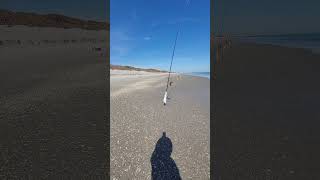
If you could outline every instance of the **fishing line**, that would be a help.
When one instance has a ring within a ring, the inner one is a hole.
[[[181,24],[182,20],[180,22],[178,21],[179,24],[178,31],[177,31],[175,39],[172,53],[170,66],[169,71],[167,82],[165,93],[163,100],[164,105],[166,105],[167,101],[166,103],[167,99],[167,93],[169,86],[170,77],[171,73],[172,65],[175,53],[176,45],[179,33],[181,28]],[[191,0],[186,0],[185,3],[185,7],[186,9],[189,5]]]
[[[169,81],[171,72],[172,64],[175,52],[177,39],[179,34],[179,30],[178,29],[176,36],[174,44],[173,52],[172,53],[170,66],[168,78],[167,82],[166,91],[167,91],[169,86],[167,85],[169,85]]]

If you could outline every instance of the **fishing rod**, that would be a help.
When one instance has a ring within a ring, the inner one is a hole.
[[[167,95],[167,93],[169,85],[170,78],[172,65],[173,60],[175,52],[177,39],[179,34],[179,30],[178,29],[176,36],[173,50],[172,54],[171,59],[170,67],[168,76],[166,88],[163,101],[164,105],[166,105]]]
[[[168,76],[166,88],[163,100],[164,105],[166,105],[167,101],[168,93],[167,93],[168,91],[170,78],[172,66],[173,61],[175,53],[176,45],[177,41],[181,26],[181,22],[180,22],[178,30],[176,34],[175,41],[174,40],[174,45],[172,53],[170,66]],[[186,0],[186,5],[187,7],[190,3],[190,0]]]

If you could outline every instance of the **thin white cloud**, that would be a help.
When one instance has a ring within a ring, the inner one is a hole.
[[[163,22],[155,21],[151,22],[151,27],[155,29],[156,28],[162,26],[170,25],[174,25],[182,23],[200,23],[201,21],[200,19],[191,17],[183,17],[181,18],[177,18],[168,20],[167,22]]]
[[[110,43],[111,53],[113,56],[117,56],[121,57],[126,55],[130,52],[132,48],[132,44],[131,41],[135,39],[129,35],[130,34],[126,31],[122,29],[112,29],[110,33]]]
[[[129,34],[124,31],[120,30],[111,30],[110,36],[111,38],[111,40],[118,41],[128,41],[133,40],[133,38],[129,36]]]
[[[151,24],[151,27],[155,27],[159,25],[159,23],[153,21]]]
[[[148,37],[144,37],[144,40],[148,41],[151,40],[151,37],[147,36]]]
[[[199,23],[200,21],[199,19],[190,17],[182,17],[184,18],[179,18],[168,21],[168,24],[172,24],[185,23]]]
[[[186,0],[186,6],[189,6],[191,0]]]
[[[111,51],[115,52],[117,55],[122,56],[126,55],[130,50],[130,47],[126,46],[118,45],[111,45]]]

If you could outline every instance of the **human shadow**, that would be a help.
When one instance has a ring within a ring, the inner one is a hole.
[[[155,180],[181,180],[178,167],[177,167],[175,162],[170,156],[172,152],[172,143],[170,139],[171,138],[166,137],[166,133],[164,131],[162,137],[158,140],[151,158],[152,174],[152,179]]]

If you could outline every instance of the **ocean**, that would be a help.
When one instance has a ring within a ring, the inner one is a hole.
[[[306,34],[291,34],[271,35],[266,35],[248,36],[244,36],[239,38],[240,41],[245,42],[251,42],[261,44],[267,44],[283,46],[287,47],[302,48],[309,49],[313,52],[316,53],[320,53],[320,33],[310,33]]]
[[[189,73],[185,73],[183,74],[189,75],[201,77],[204,77],[210,79],[210,72],[193,72]]]

